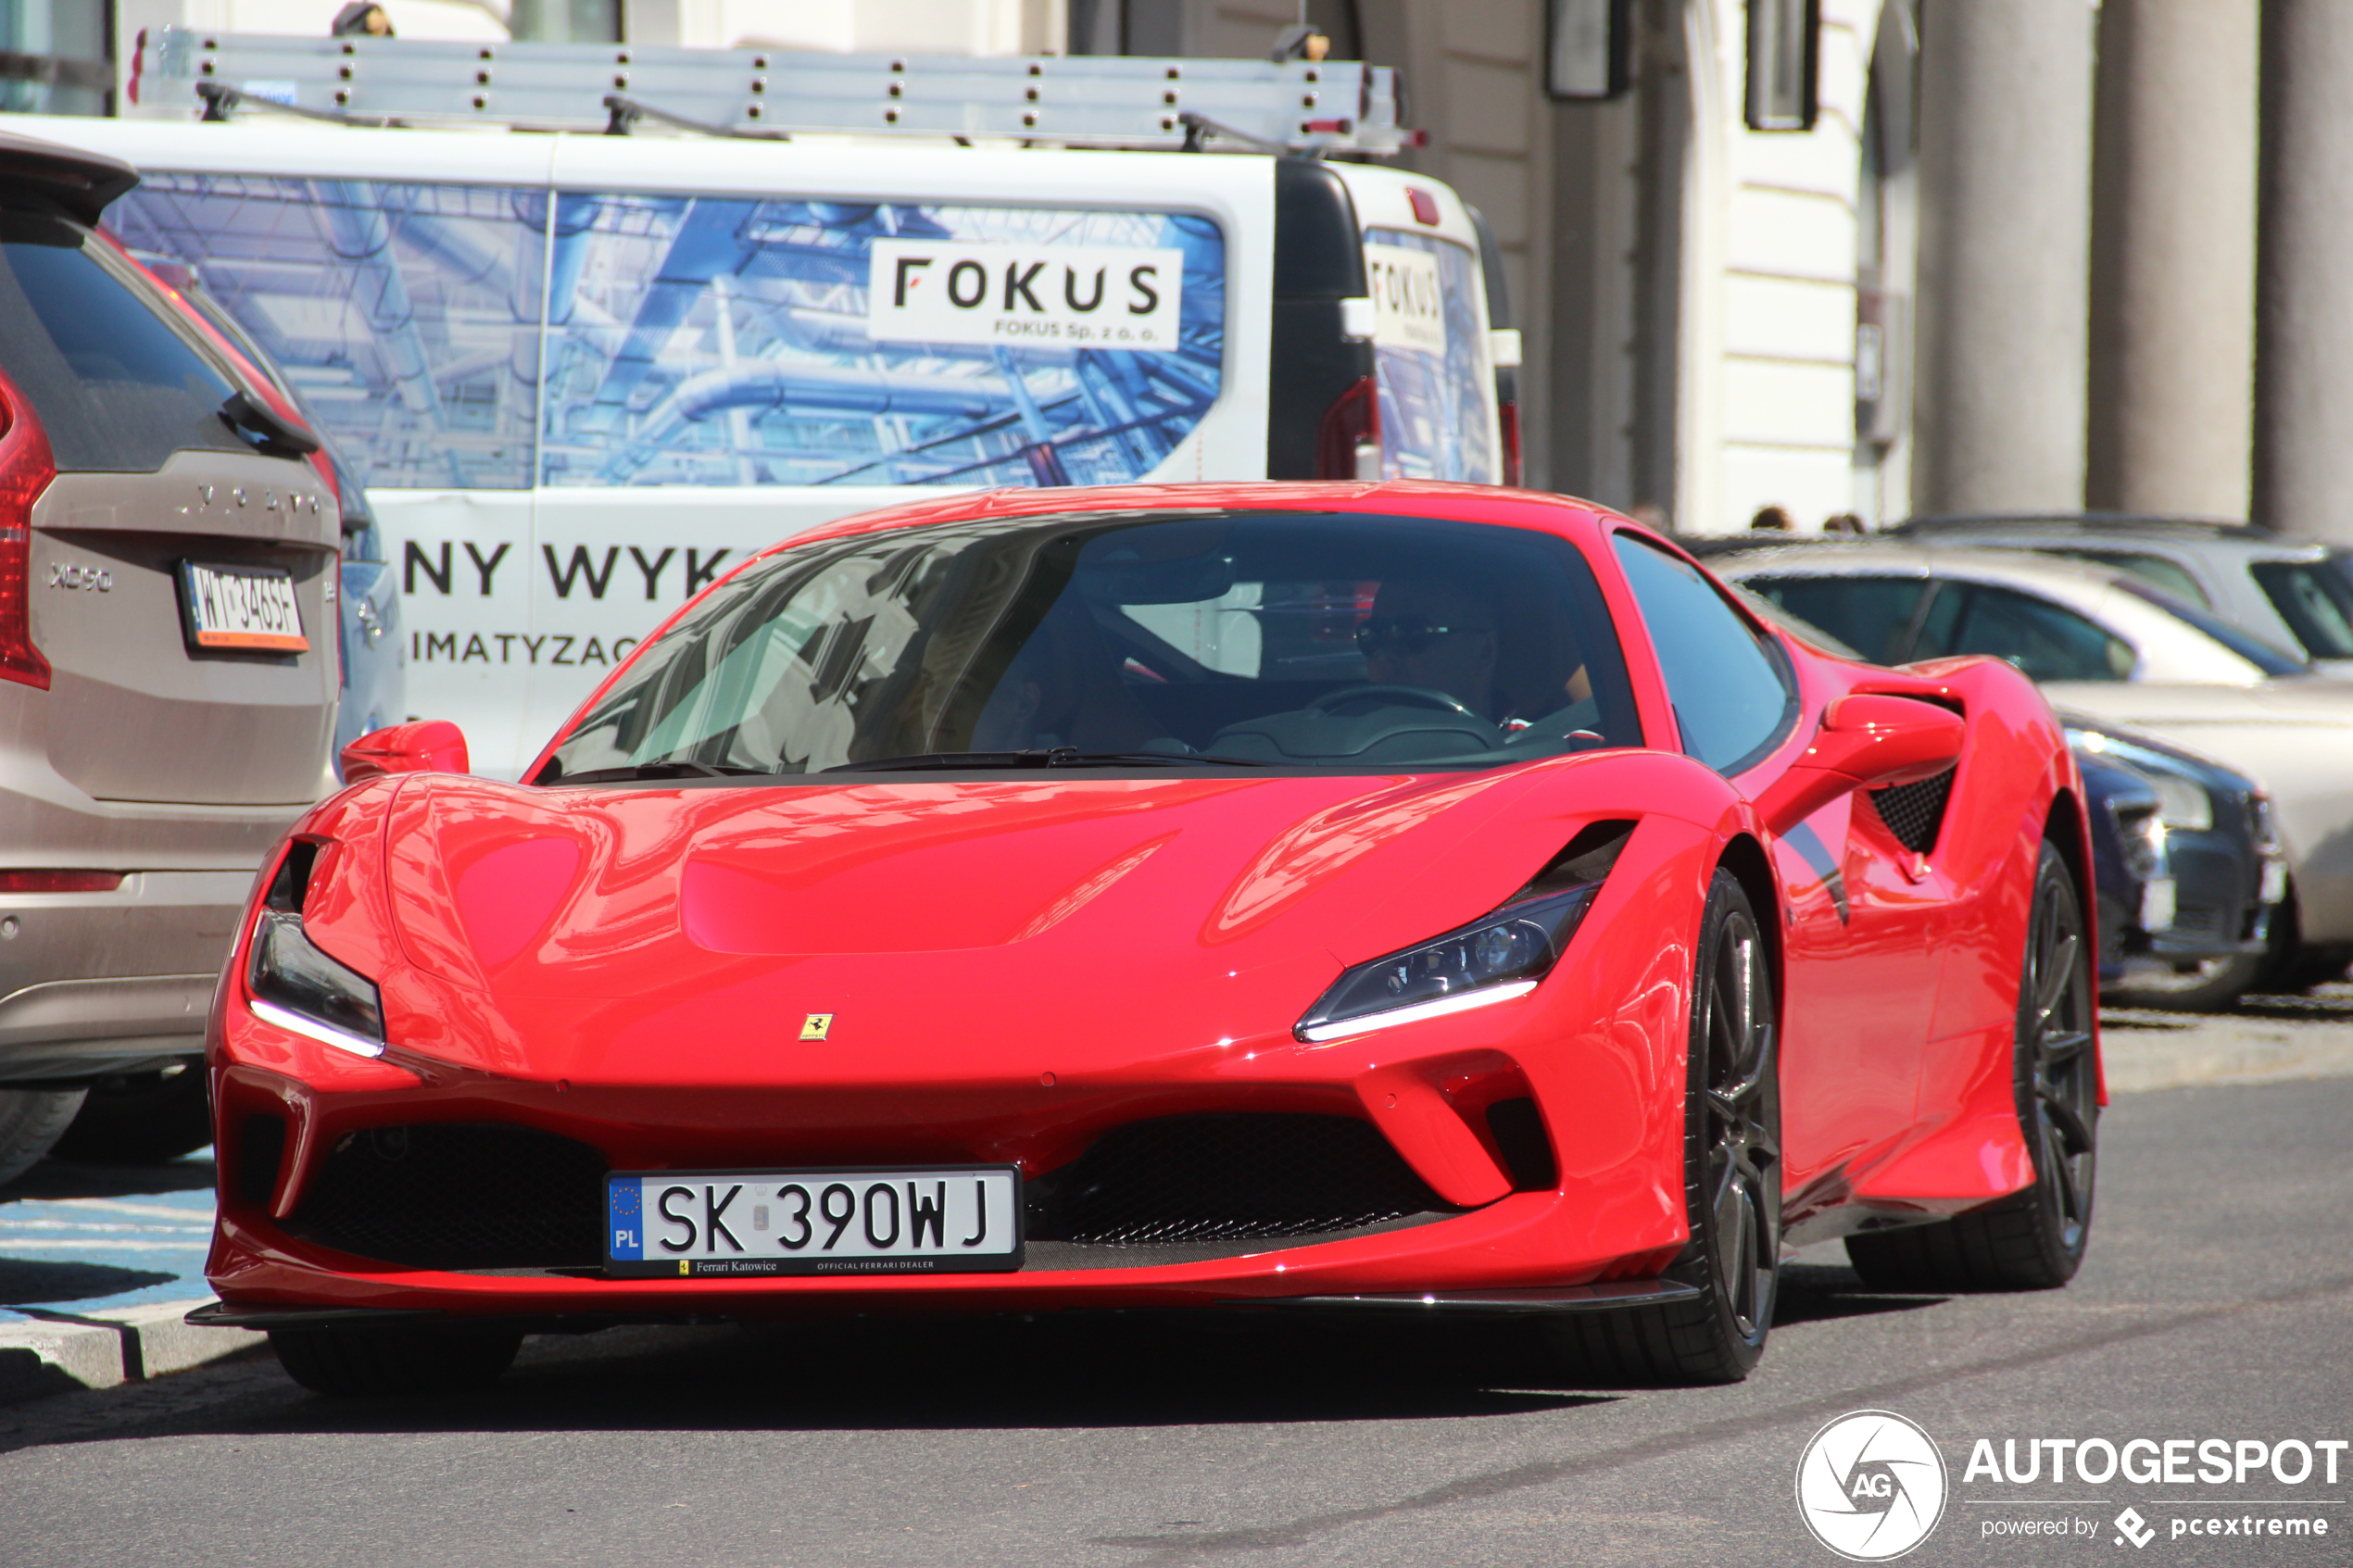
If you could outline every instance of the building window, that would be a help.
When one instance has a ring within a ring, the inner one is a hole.
[[[1746,125],[1754,131],[1812,131],[1818,115],[1819,0],[1747,0]]]

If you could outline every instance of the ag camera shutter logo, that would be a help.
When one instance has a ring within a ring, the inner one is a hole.
[[[1891,1411],[1866,1410],[1845,1415],[1821,1427],[1806,1447],[1796,1472],[1796,1499],[1801,1517],[1813,1536],[1830,1550],[1851,1561],[1875,1562],[1899,1558],[1924,1540],[1939,1523],[1947,1499],[1948,1481],[1944,1461],[1934,1441],[1919,1425]]]

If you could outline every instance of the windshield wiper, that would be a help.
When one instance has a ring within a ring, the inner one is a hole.
[[[678,759],[667,759],[624,767],[601,769],[560,775],[546,782],[569,784],[635,780],[656,780],[700,777],[770,776],[772,770],[733,765],[711,764]]]
[[[1201,763],[1243,767],[1265,766],[1260,760],[1211,754],[1177,754],[1152,752],[1081,752],[1070,746],[1043,749],[972,752],[933,752],[846,763],[822,770],[825,771],[867,771],[980,770],[995,768],[1065,768],[1129,764],[1179,766]]]

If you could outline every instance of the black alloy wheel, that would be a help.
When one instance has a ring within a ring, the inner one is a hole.
[[[1770,1323],[1778,1270],[1780,1203],[1779,1114],[1775,1020],[1771,1010],[1771,981],[1760,934],[1743,900],[1725,913],[1712,953],[1701,1001],[1707,1035],[1706,1079],[1702,1097],[1705,1118],[1705,1186],[1712,1221],[1708,1249],[1715,1271],[1715,1285],[1737,1338],[1760,1349]]]
[[[2014,1095],[2035,1179],[2025,1191],[1945,1223],[1847,1237],[1848,1257],[1866,1283],[1881,1288],[1944,1291],[2053,1288],[2066,1284],[2080,1267],[2089,1241],[2096,1160],[2097,1084],[2093,1049],[2094,983],[2082,906],[2071,876],[2056,845],[2046,839],[2041,846],[2021,965],[2014,1049]]]
[[[1555,1348],[1580,1371],[1613,1380],[1718,1384],[1743,1379],[1758,1361],[1769,1333],[1779,1278],[1781,1200],[1778,1015],[1771,961],[1747,895],[1732,873],[1719,869],[1711,885],[1697,948],[1689,1045],[1685,1145],[1686,1204],[1692,1240],[1667,1273],[1667,1278],[1700,1288],[1692,1300],[1617,1313],[1567,1315],[1555,1325]]]

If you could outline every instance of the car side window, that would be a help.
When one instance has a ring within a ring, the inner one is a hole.
[[[2009,589],[1980,583],[1945,583],[1943,586],[1912,654],[1917,659],[1954,655],[1986,655],[2008,660],[2036,682],[2116,682],[2129,679],[2137,662],[2131,646],[2082,615],[2046,600]]]
[[[1642,612],[1676,715],[1685,752],[1727,775],[1739,771],[1780,737],[1793,716],[1793,691],[1778,646],[1757,633],[1714,585],[1691,565],[1632,535],[1617,535],[1615,551]]]
[[[2107,566],[2128,572],[2188,603],[2204,608],[2211,608],[2210,599],[2195,577],[2180,564],[2158,556],[2138,552],[2089,549],[2055,549],[2051,553],[2069,558]]]
[[[2266,561],[2254,563],[2251,570],[2259,586],[2309,656],[2316,659],[2353,659],[2353,583],[2330,562]]]
[[[1748,578],[1744,585],[1802,620],[1838,638],[1869,660],[1883,664],[1902,662],[1928,583],[1922,578],[1842,575],[1830,577]]]

